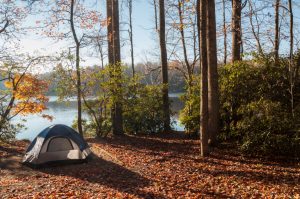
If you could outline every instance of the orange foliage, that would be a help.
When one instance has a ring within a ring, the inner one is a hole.
[[[40,80],[35,76],[30,74],[24,75],[17,74],[10,80],[5,82],[4,84],[7,89],[11,90],[13,98],[14,96],[16,101],[13,107],[13,112],[18,113],[22,115],[35,114],[41,113],[48,108],[44,105],[49,99],[44,95],[48,89],[48,84],[46,81]],[[43,117],[51,120],[53,117],[44,115]]]

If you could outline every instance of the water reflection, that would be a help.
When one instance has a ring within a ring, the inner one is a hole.
[[[71,126],[73,121],[77,115],[77,103],[74,99],[68,102],[58,102],[56,96],[52,96],[47,104],[48,110],[44,111],[43,114],[47,114],[54,117],[53,122],[36,115],[30,115],[25,117],[21,116],[16,117],[13,122],[16,123],[21,122],[24,118],[26,121],[24,124],[26,128],[17,134],[17,139],[27,139],[32,140],[40,132],[47,127],[54,124],[63,124]],[[171,108],[174,113],[175,111],[175,116],[171,119],[177,123],[172,127],[176,130],[181,131],[185,130],[183,126],[179,124],[178,119],[178,111],[183,108],[183,104],[178,97],[170,97],[172,104]],[[87,115],[83,113],[83,118],[87,118]]]

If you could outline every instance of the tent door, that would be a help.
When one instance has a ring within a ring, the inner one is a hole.
[[[68,138],[64,137],[53,137],[49,142],[47,148],[47,152],[51,152],[64,151],[69,151],[74,149],[71,142]]]

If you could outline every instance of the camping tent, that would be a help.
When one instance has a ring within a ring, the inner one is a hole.
[[[26,153],[23,159],[23,163],[26,163],[34,165],[38,165],[46,163],[59,161],[80,160],[84,160],[88,157],[91,152],[88,145],[84,140],[82,136],[73,129],[67,126],[63,125],[54,125],[45,129],[40,133],[38,135],[32,142],[26,151]]]

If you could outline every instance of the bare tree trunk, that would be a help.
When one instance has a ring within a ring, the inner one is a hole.
[[[131,51],[131,64],[133,76],[135,75],[135,71],[134,56],[133,39],[133,35],[132,18],[133,7],[133,3],[132,1],[134,0],[128,0],[129,16],[129,32],[128,30],[129,34],[130,43]]]
[[[184,61],[187,68],[188,74],[188,82],[189,86],[193,86],[191,85],[192,81],[192,70],[189,62],[188,59],[186,44],[185,40],[184,23],[183,14],[184,10],[183,5],[184,5],[184,1],[180,0],[178,0],[178,7],[179,21],[179,28],[181,39],[181,41],[183,49]]]
[[[257,33],[256,33],[253,21],[253,15],[254,15],[256,19],[256,23],[258,21],[257,16],[257,14],[255,14],[253,9],[252,0],[250,0],[249,3],[250,16],[249,17],[252,33],[255,39],[257,44],[257,48],[260,55],[263,55],[264,54],[260,40],[259,33],[260,35],[260,29],[258,23],[257,26]]]
[[[224,60],[223,62],[225,66],[227,63],[227,34],[226,19],[226,7],[225,0],[222,0],[222,4],[223,24],[224,41]]]
[[[76,32],[74,22],[74,0],[71,0],[70,20],[71,30],[73,37],[74,40],[76,44],[76,64],[77,86],[76,84],[77,90],[77,97],[78,115],[77,122],[78,130],[81,135],[83,135],[82,122],[82,111],[81,92],[81,81],[80,62],[80,43],[76,34]]]
[[[187,50],[186,45],[185,35],[184,26],[184,15],[183,17],[184,11],[184,0],[178,0],[178,6],[177,6],[179,18],[179,29],[182,46],[185,65],[187,69],[188,74],[187,77],[187,82],[188,86],[187,91],[188,95],[190,96],[192,92],[192,74],[193,72],[190,64],[188,58]],[[188,114],[191,115],[191,106],[189,103]],[[188,134],[189,133],[190,133],[189,129],[186,129]],[[195,43],[194,46],[194,53],[196,53],[195,50]],[[194,43],[196,42],[194,37]]]
[[[236,61],[240,61],[241,59],[241,42],[242,44],[241,35],[241,11],[242,7],[241,4],[241,0],[232,0],[232,63],[234,63]]]
[[[103,45],[103,41],[102,40],[100,41],[97,37],[96,43],[97,41],[97,45],[99,52],[101,63],[101,69],[104,69],[104,58]]]
[[[167,54],[166,43],[165,24],[165,4],[164,0],[159,0],[159,22],[160,20],[159,27],[160,27],[159,31],[160,45],[161,54],[162,74],[162,80],[164,85],[163,92],[163,103],[164,121],[164,131],[167,132],[171,130],[170,123],[170,113],[169,106],[168,87],[168,65]]]
[[[294,22],[293,9],[292,0],[289,0],[288,3],[289,7],[290,19],[290,53],[289,70],[290,86],[291,104],[291,108],[292,116],[295,117],[294,108],[294,87],[295,83],[294,74],[293,59],[294,40],[294,34],[293,36],[294,28]]]
[[[157,5],[157,0],[153,0],[154,9],[155,21],[155,29],[158,33],[158,20]]]
[[[207,156],[209,153],[209,149],[208,140],[209,136],[208,121],[208,80],[208,71],[207,53],[206,33],[207,22],[206,17],[207,9],[206,4],[207,6],[207,0],[197,0],[197,14],[198,16],[199,46],[201,58],[201,80],[200,111],[200,134],[201,152],[201,156]]]
[[[113,68],[114,66],[114,70],[119,70],[121,58],[120,51],[120,43],[119,22],[119,7],[118,0],[107,0],[107,17],[109,21],[108,28],[108,45],[109,63]],[[112,130],[114,135],[120,135],[124,134],[123,127],[122,106],[122,105],[118,98],[117,101],[113,104],[111,112],[112,120]]]
[[[113,64],[114,63],[113,43],[113,5],[111,0],[107,0],[106,3],[107,3],[106,7],[107,9],[107,30],[108,48],[108,60],[109,64]]]
[[[218,75],[217,52],[216,29],[215,3],[215,0],[209,0],[207,6],[207,42],[208,68],[208,116],[209,114],[208,126],[210,137],[211,144],[215,144],[217,139],[217,135],[219,131],[219,103],[218,80]]]
[[[275,34],[274,45],[274,49],[275,65],[277,66],[279,63],[279,39],[280,35],[279,24],[279,14],[280,0],[276,0],[275,7]]]

